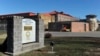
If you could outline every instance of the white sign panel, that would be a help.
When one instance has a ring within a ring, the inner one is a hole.
[[[23,19],[22,20],[22,43],[24,43],[35,42],[36,40],[36,22],[34,20],[27,18]]]

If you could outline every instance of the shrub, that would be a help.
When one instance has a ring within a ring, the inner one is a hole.
[[[45,36],[45,38],[51,38],[52,36],[52,34],[50,33],[46,33]]]

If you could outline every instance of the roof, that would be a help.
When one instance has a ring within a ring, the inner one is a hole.
[[[0,15],[0,17],[9,16],[35,16],[37,14],[30,12],[25,12],[23,13],[18,13],[10,14]]]
[[[65,13],[61,11],[62,12],[55,11],[53,11],[48,14],[60,14],[72,17],[71,15],[67,14],[65,14]]]
[[[71,17],[71,19],[76,20],[80,20],[78,18],[74,17],[69,14],[67,14],[62,11],[61,12],[55,11],[51,11],[53,12],[49,12],[48,14],[55,15],[55,14],[59,14]]]
[[[36,13],[28,12],[24,12],[22,13],[16,13],[10,14],[0,15],[0,17],[11,16],[36,16]],[[72,19],[77,20],[76,18],[68,14],[65,14],[65,13],[61,11],[62,12],[55,11],[51,11],[53,12],[46,13],[42,13],[42,14],[50,16],[50,15],[55,14],[59,14],[71,17]]]

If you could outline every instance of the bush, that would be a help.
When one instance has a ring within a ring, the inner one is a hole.
[[[45,38],[51,38],[52,36],[52,34],[50,33],[46,33],[45,36]]]

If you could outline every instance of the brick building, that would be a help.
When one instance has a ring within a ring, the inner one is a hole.
[[[62,30],[65,26],[66,27],[66,31],[64,32],[88,32],[89,30],[89,24],[86,22],[73,21],[64,21],[62,22],[53,22],[49,23],[49,31],[62,31]],[[63,26],[64,26],[64,27],[63,27]]]
[[[70,15],[63,12],[60,12],[55,11],[47,13],[43,14],[45,15],[48,15],[48,17],[44,16],[46,20],[44,20],[44,22],[45,24],[46,22],[45,27],[48,27],[45,29],[48,29],[50,31],[60,31],[64,28],[66,28],[66,31],[71,32],[88,32],[89,30],[89,24],[86,22],[82,22],[78,19]],[[43,18],[42,16],[41,18]]]
[[[44,13],[39,13],[37,16],[37,13],[28,12],[22,13],[9,14],[1,15],[0,16],[1,20],[3,17],[13,16],[17,16],[30,17],[35,17],[36,16],[41,18],[42,20],[43,18],[44,24],[45,29],[48,29],[48,23],[52,22],[56,22],[67,21],[74,21],[78,20],[74,17],[68,14],[62,13],[64,12],[52,11],[52,12]],[[5,28],[5,27],[4,26],[4,28]]]
[[[0,15],[0,29],[6,29],[6,20],[3,19],[3,17],[16,16],[30,17],[34,17],[35,18],[40,17],[38,18],[43,19],[44,23],[45,30],[46,29],[50,31],[61,31],[62,29],[66,29],[66,31],[71,32],[86,32],[90,31],[90,27],[89,22],[88,23],[86,19],[84,20],[80,20],[70,15],[63,12],[53,11],[52,12],[46,13],[38,13],[40,14],[30,12],[22,13],[8,14],[4,15]]]
[[[86,22],[71,22],[71,32],[88,32],[89,30],[89,24]]]
[[[74,21],[79,20],[74,17],[68,14],[63,13],[65,12],[52,11],[53,12],[45,13],[41,13],[39,14],[40,18],[44,20],[44,23],[45,27],[44,25],[45,29],[48,29],[48,23],[52,22],[56,22],[69,21]]]
[[[62,30],[69,32],[83,32],[96,31],[100,31],[99,27],[100,29],[100,24],[98,20],[97,22],[96,15],[93,15],[89,14],[91,15],[86,15],[86,19],[77,20],[73,21],[65,21],[55,22],[51,23],[53,22],[49,23],[49,30],[52,31],[64,31]],[[63,27],[63,25],[64,25],[64,26]]]

